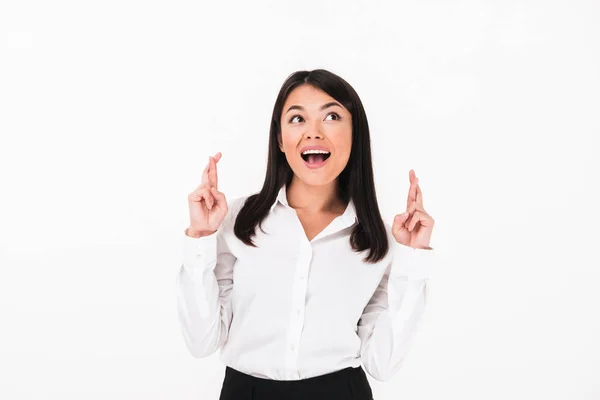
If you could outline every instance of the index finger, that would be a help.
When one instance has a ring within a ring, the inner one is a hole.
[[[212,184],[213,182],[217,183],[209,176],[209,172],[211,168],[211,158],[214,158],[210,156],[209,157],[209,161],[206,166],[202,173],[201,184],[201,186],[204,186]],[[223,153],[219,152],[214,156],[215,162],[215,164],[219,161]]]
[[[409,189],[407,201],[407,210],[409,209],[412,203],[416,201],[417,190],[418,178],[414,175],[414,171],[411,170],[411,172],[409,175],[411,182]]]
[[[210,186],[218,189],[218,178],[217,171],[216,162],[214,157],[210,157],[209,167],[208,172],[208,181]]]

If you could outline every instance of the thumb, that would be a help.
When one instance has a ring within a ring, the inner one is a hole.
[[[409,216],[409,214],[410,213],[406,212],[402,214],[397,214],[394,219],[394,223],[395,225],[398,224],[401,226],[407,220]]]
[[[225,195],[221,192],[218,191],[215,187],[211,187],[211,192],[213,195],[216,201],[217,205],[221,208],[226,208],[227,206]]]

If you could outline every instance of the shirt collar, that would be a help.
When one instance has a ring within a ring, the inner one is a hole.
[[[356,212],[356,208],[351,198],[345,211],[340,217],[349,225],[353,223],[359,221]],[[284,184],[280,189],[277,196],[276,200],[273,204],[270,209],[271,211],[280,203],[285,206],[289,207],[287,199],[286,185]]]
[[[277,196],[276,200],[273,204],[270,209],[272,211],[277,205],[279,203],[289,207],[287,200],[286,185],[284,184],[280,189]]]

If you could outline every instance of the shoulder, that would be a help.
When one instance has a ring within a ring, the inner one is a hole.
[[[384,222],[383,220],[389,246],[389,250],[387,254],[386,255],[386,260],[391,260],[389,259],[393,258],[394,249],[397,244],[396,240],[393,235],[392,230],[392,225],[385,221]]]
[[[228,207],[228,212],[225,218],[224,223],[225,227],[229,229],[233,229],[233,226],[237,217],[237,216],[243,207],[246,201],[251,195],[246,195],[244,196],[239,196],[227,201]]]
[[[240,211],[244,205],[246,201],[250,196],[251,195],[248,195],[244,196],[236,197],[228,201],[228,204],[229,214],[237,216],[237,215]]]

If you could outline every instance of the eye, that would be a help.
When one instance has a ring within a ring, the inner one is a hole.
[[[333,112],[330,113],[326,116],[335,115],[336,119],[334,120],[340,120],[341,118],[337,113]]]
[[[290,123],[293,122],[294,118],[299,117],[297,118],[304,119],[299,115],[294,115],[294,117],[293,115],[289,121]]]

